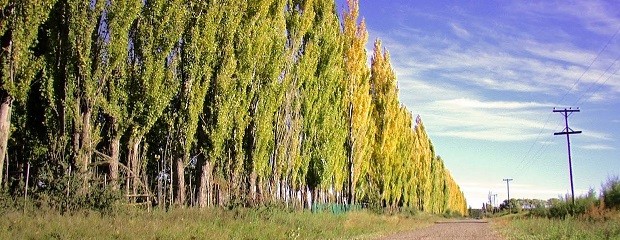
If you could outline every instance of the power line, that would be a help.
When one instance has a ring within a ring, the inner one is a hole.
[[[518,166],[519,166],[518,170],[515,172],[520,172],[520,170],[526,165],[523,165],[527,156],[528,156],[534,146],[538,141],[542,135],[543,132],[546,126],[550,119],[551,115],[552,114],[549,114],[542,127],[541,127],[539,132],[536,138],[532,143],[525,154],[523,156]]]
[[[562,96],[558,103],[563,102],[566,97],[575,87],[580,82],[583,77],[591,68],[601,55],[607,48],[615,38],[620,31],[620,26],[616,31],[603,47],[597,54],[577,80],[572,84],[571,88],[566,91]],[[531,152],[534,146],[539,140],[552,114],[548,113],[547,119],[546,119],[537,136],[521,159],[520,163],[516,169],[519,169],[514,173],[519,173],[523,169],[532,162],[536,158],[531,158],[525,165],[527,157]],[[537,152],[541,152],[542,149],[546,149],[547,145],[542,145]],[[601,87],[600,85],[590,96],[593,96],[595,92],[599,91]],[[605,84],[609,80],[610,76],[601,84]],[[546,141],[550,140],[550,136],[545,140]],[[613,75],[618,72],[618,68]],[[536,159],[543,153],[540,153]],[[612,64],[608,69],[614,65]],[[590,86],[589,90],[593,85]],[[582,99],[580,98],[577,102]],[[615,60],[618,61],[618,59]]]
[[[589,98],[593,97],[605,84],[611,77],[617,74],[617,73],[620,69],[620,67],[619,67],[605,79],[602,83],[598,83],[602,78],[611,68],[613,66],[620,60],[620,55],[605,71],[605,72],[600,75],[596,82],[592,83],[586,91],[577,99],[573,105],[578,105],[578,103],[582,103],[581,102],[589,91],[596,85],[598,85],[598,87],[593,91],[592,91],[588,97]]]
[[[570,89],[563,95],[560,101],[561,103],[569,93],[575,88],[582,78],[590,69],[596,60],[600,57],[601,53],[605,50],[620,31],[620,26],[615,33],[613,35],[607,42],[604,46],[598,53],[596,56],[590,63],[586,69],[580,76],[572,85]]]

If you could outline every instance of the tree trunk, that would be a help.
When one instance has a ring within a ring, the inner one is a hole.
[[[202,163],[201,171],[199,187],[198,194],[198,205],[201,209],[210,205],[209,202],[211,199],[212,186],[211,169],[211,164],[209,161],[205,160],[203,164]]]
[[[2,91],[1,95],[0,104],[0,188],[2,188],[2,184],[4,169],[4,162],[9,160],[5,157],[8,155],[8,140],[10,136],[10,124],[12,105],[13,100],[8,94],[5,90],[0,90]]]
[[[349,137],[348,135],[349,141],[349,147],[348,164],[349,169],[348,188],[348,204],[354,204],[354,196],[355,192],[354,188],[355,183],[354,174],[354,160],[355,140],[353,134],[353,106],[352,102],[349,102]]]
[[[113,190],[117,190],[118,188],[118,178],[119,174],[118,173],[120,149],[120,136],[115,136],[112,140],[110,146],[110,155],[109,170],[111,185]]]
[[[257,178],[257,182],[256,189],[257,192],[256,197],[256,203],[263,204],[265,203],[264,189],[264,183],[263,178]]]
[[[250,201],[252,206],[254,206],[256,204],[257,200],[257,176],[256,171],[253,167],[251,174],[250,175],[249,183]]]
[[[139,178],[140,172],[139,152],[139,148],[141,140],[141,136],[133,139],[129,141],[128,152],[128,168],[132,171],[128,174],[127,187],[128,185],[127,191],[127,195],[131,194],[136,195],[137,193],[137,185],[140,180]]]
[[[182,157],[178,157],[174,162],[174,181],[176,184],[175,190],[175,194],[176,198],[175,201],[177,205],[184,205],[186,198],[184,171],[184,162]]]
[[[84,194],[88,192],[90,175],[88,167],[92,155],[91,142],[91,119],[92,109],[87,106],[82,115],[81,132],[80,130],[78,161],[77,163],[80,179],[82,182],[80,193]]]

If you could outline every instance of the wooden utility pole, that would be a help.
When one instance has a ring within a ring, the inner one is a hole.
[[[510,196],[509,186],[509,182],[513,180],[514,179],[504,179],[502,180],[507,182],[507,192],[508,194],[507,203],[509,207],[509,208],[511,212]]]
[[[571,154],[570,141],[570,137],[569,139],[570,134],[579,134],[583,132],[581,131],[575,131],[568,127],[568,116],[575,112],[580,112],[579,108],[575,109],[570,108],[568,109],[555,109],[554,107],[553,112],[557,112],[562,113],[565,119],[565,127],[563,131],[554,133],[554,135],[566,135],[568,150],[569,172],[571,188],[572,205],[573,204],[574,206],[575,202],[575,198],[573,181],[572,164]]]
[[[498,194],[497,193],[492,195],[493,197],[493,205],[492,203],[493,209],[492,207],[494,213],[497,205],[496,202],[497,198],[496,200]]]

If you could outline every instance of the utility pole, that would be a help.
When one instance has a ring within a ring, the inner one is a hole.
[[[493,210],[495,213],[495,206],[497,206],[496,202],[496,198],[498,194],[496,193],[497,194],[493,194]]]
[[[511,207],[512,207],[510,203],[510,197],[509,182],[513,180],[514,179],[503,179],[503,181],[506,181],[507,185],[507,190],[508,194],[507,203],[509,207],[509,208],[511,212]]]
[[[558,112],[562,114],[564,116],[565,120],[565,127],[562,132],[557,132],[553,134],[556,135],[566,135],[568,150],[569,172],[571,188],[572,203],[574,206],[575,202],[575,198],[573,180],[572,165],[571,154],[570,141],[570,137],[569,139],[570,134],[579,134],[583,132],[581,131],[575,131],[568,126],[568,116],[575,112],[580,112],[579,108],[575,109],[569,108],[570,109],[563,108],[565,109],[555,109],[554,107],[553,112]]]

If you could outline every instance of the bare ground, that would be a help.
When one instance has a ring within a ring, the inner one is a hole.
[[[497,240],[502,239],[498,233],[492,228],[488,222],[479,220],[459,220],[457,221],[448,221],[436,222],[435,224],[428,227],[408,232],[403,232],[382,238],[383,239],[465,239],[488,240]]]

